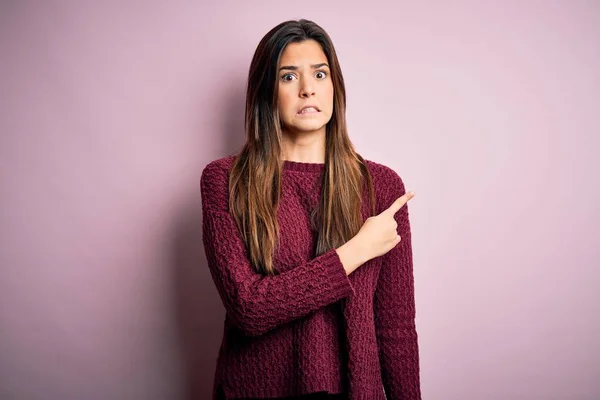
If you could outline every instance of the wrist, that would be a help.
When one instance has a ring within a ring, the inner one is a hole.
[[[356,256],[358,261],[362,264],[368,261],[372,258],[369,254],[369,247],[365,241],[361,237],[360,235],[355,236],[347,242]]]
[[[336,249],[343,265],[347,275],[349,275],[355,270],[370,259],[366,255],[366,247],[363,243],[359,238],[354,237],[343,245]]]

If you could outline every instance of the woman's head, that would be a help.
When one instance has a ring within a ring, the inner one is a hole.
[[[256,141],[262,145],[263,149],[274,155],[279,155],[282,131],[291,133],[304,132],[319,132],[325,134],[332,125],[345,126],[345,87],[341,70],[333,44],[328,34],[313,21],[303,20],[283,22],[272,29],[264,36],[258,45],[251,63],[248,80],[246,106],[246,128],[249,141]],[[307,104],[318,107],[317,113],[298,114]],[[270,143],[273,147],[267,149],[263,148]]]
[[[319,133],[325,135],[326,125],[332,117],[334,90],[328,60],[319,43],[311,39],[299,42],[291,43],[287,45],[281,56],[278,68],[277,111],[283,131],[289,133]]]

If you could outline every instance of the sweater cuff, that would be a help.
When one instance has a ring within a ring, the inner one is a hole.
[[[348,295],[355,294],[355,290],[350,281],[339,256],[335,248],[324,253],[320,256],[320,260],[326,272],[330,279],[330,289],[335,295],[335,297],[347,297]]]

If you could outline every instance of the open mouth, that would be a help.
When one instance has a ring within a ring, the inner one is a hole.
[[[311,114],[315,114],[321,112],[315,107],[306,107],[297,113],[298,115]]]

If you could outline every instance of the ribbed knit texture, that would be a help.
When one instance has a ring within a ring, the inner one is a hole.
[[[421,398],[420,387],[418,343],[415,323],[414,286],[410,227],[407,204],[396,214],[400,243],[386,254],[368,261],[347,277],[335,248],[315,258],[316,234],[310,227],[310,212],[317,205],[324,164],[284,161],[282,196],[277,214],[281,244],[274,257],[274,263],[279,275],[266,277],[255,272],[251,265],[240,234],[228,209],[228,179],[234,156],[230,156],[210,162],[202,172],[201,185],[203,220],[203,242],[210,271],[226,311],[222,344],[219,352],[212,399],[216,399],[219,385],[227,398],[276,398],[326,391],[332,393],[347,393],[350,400],[415,400]],[[396,172],[386,166],[367,160],[367,165],[373,177],[378,213],[390,206],[393,201],[405,193],[403,182]],[[369,216],[369,202],[366,189],[363,196],[363,220]]]

